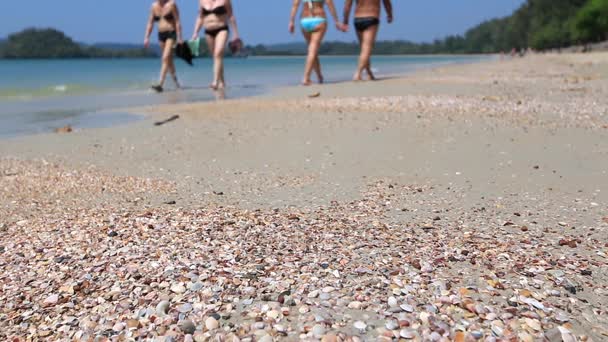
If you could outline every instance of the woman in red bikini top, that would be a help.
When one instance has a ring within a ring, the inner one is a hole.
[[[205,37],[209,51],[214,60],[213,73],[213,80],[210,87],[215,90],[225,88],[224,68],[224,64],[223,60],[225,49],[229,36],[229,25],[233,31],[233,37],[232,41],[236,43],[240,42],[236,20],[231,0],[199,0],[199,12],[196,22],[192,39],[197,39],[201,28],[205,27]]]

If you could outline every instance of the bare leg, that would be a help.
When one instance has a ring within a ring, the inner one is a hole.
[[[318,56],[315,59],[313,66],[313,69],[317,76],[318,80],[318,82],[322,84],[324,82],[324,78],[322,74],[321,69],[320,62]],[[303,32],[304,36],[306,41],[307,41],[307,44],[310,44],[311,38],[311,34],[304,31]]]
[[[320,62],[318,56],[317,57],[315,60],[314,66],[313,67],[318,79],[318,82],[321,84],[325,83],[324,82],[324,78],[321,71],[321,67]]]
[[[212,58],[214,58],[215,52],[215,38],[209,35],[205,34],[206,42],[208,47],[209,53]],[[209,87],[213,89],[217,89],[217,84],[218,82],[216,78],[215,71],[214,73],[213,80]]]
[[[353,81],[361,81],[362,79],[362,69],[360,68],[361,60],[361,53],[360,55],[358,65],[354,75],[353,76]],[[357,37],[360,45],[361,47],[363,43],[362,40],[363,38],[362,31],[356,30]]]
[[[158,86],[162,88],[164,84],[169,67],[172,50],[172,45],[165,43],[161,42],[160,47],[162,52],[161,67]]]
[[[168,68],[169,73],[170,73],[177,89],[181,88],[177,78],[173,55],[172,50],[169,55]],[[174,40],[170,39],[166,40],[166,45],[173,47],[174,43]]]
[[[323,80],[320,63],[318,57],[320,45],[325,34],[327,30],[327,23],[322,23],[315,32],[310,32],[302,31],[305,38],[308,44],[308,53],[305,67],[304,76],[302,82],[303,85],[310,85],[311,83],[310,77],[313,70],[314,69],[317,74],[319,81]]]
[[[177,77],[175,65],[173,60],[172,59],[171,68],[171,73],[176,89],[181,89],[181,85]]]
[[[308,61],[308,56],[305,62],[305,67],[304,76],[302,82],[303,85],[310,85],[311,83],[310,78],[310,74],[309,72],[307,77]],[[311,33],[310,33],[306,31],[302,30],[302,33],[306,41],[309,48],[308,49],[310,52],[310,47]],[[315,60],[316,62],[316,57]]]
[[[214,59],[214,79],[216,80],[218,89],[222,89],[225,87],[224,66],[224,55],[225,49],[229,34],[227,30],[219,32],[215,38]]]
[[[371,67],[371,56],[375,43],[377,34],[379,27],[378,25],[374,25],[365,30],[357,34],[360,35],[361,48],[361,51],[357,73],[360,81],[363,70],[366,70],[370,80],[375,80],[375,77],[372,72]]]
[[[376,42],[377,36],[377,34],[379,30],[379,25],[376,25],[372,27],[367,31],[367,38],[364,33],[364,40],[365,40],[369,41],[371,46],[369,50],[369,55],[367,64],[366,69],[368,76],[370,80],[376,80],[376,78],[372,71],[371,64],[371,57]]]

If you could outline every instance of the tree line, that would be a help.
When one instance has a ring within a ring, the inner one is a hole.
[[[428,43],[416,43],[402,40],[388,41],[379,41],[376,45],[374,52],[381,55],[402,54],[433,54],[444,53],[451,54],[494,53],[531,48],[538,50],[556,49],[569,46],[608,40],[608,0],[528,0],[510,16],[486,21],[469,30],[464,35],[454,35]],[[118,49],[106,47],[84,46],[75,42],[60,31],[49,29],[28,29],[9,36],[7,40],[0,43],[0,58],[84,58],[107,57],[115,58],[156,56],[158,51],[139,48]],[[298,44],[257,45],[245,47],[250,55],[259,56],[284,55],[306,55],[306,46],[302,43]],[[360,52],[357,42],[335,42],[324,42],[320,53],[326,55],[351,55]],[[201,44],[204,54],[206,49],[205,44]]]
[[[510,16],[486,21],[472,28],[462,35],[454,35],[428,43],[416,43],[402,40],[394,41],[379,41],[373,52],[377,54],[434,54],[443,53],[458,54],[507,52],[513,49],[520,50],[530,48],[541,50],[561,48],[569,46],[608,40],[608,0],[528,0]],[[337,55],[356,54],[359,50],[357,43],[327,42],[321,46],[321,54]],[[253,55],[269,55],[292,54],[294,49],[282,51],[261,45],[249,47]]]
[[[0,58],[10,59],[25,58],[121,58],[142,57],[155,56],[154,52],[146,50],[142,48],[126,49],[110,49],[84,45],[76,43],[62,32],[51,28],[45,29],[28,28],[20,32],[12,34],[4,41],[0,43]]]
[[[509,50],[530,48],[541,50],[561,48],[569,46],[596,42],[608,39],[608,0],[529,0],[510,16],[485,22],[466,32],[464,36],[455,36],[436,43],[441,46],[452,51],[483,53],[492,53]]]

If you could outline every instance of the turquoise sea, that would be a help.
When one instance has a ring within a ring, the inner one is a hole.
[[[211,59],[195,59],[195,66],[191,67],[180,61],[177,62],[178,76],[184,89],[174,92],[170,78],[166,84],[167,91],[161,95],[151,92],[148,87],[157,80],[160,61],[156,59],[108,59],[56,60],[0,60],[0,138],[45,132],[67,125],[83,128],[108,126],[135,120],[140,117],[119,112],[113,109],[152,104],[160,104],[215,100],[215,94],[206,87],[211,82]],[[301,79],[304,57],[258,57],[227,59],[225,67],[227,84],[226,99],[258,95],[278,87],[298,84]],[[401,75],[418,69],[456,63],[469,63],[489,58],[482,56],[378,56],[373,59],[374,69],[379,77]],[[350,80],[357,60],[357,56],[321,57],[326,83]]]

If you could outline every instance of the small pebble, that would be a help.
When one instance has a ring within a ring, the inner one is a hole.
[[[156,309],[156,313],[160,316],[163,316],[167,314],[169,309],[170,305],[169,301],[168,301],[164,300],[166,301],[162,301],[157,305]]]
[[[411,329],[401,329],[399,333],[399,336],[406,339],[412,339],[416,337],[416,336],[415,332]]]
[[[186,288],[181,284],[175,284],[171,286],[171,291],[177,294],[182,294],[186,292]]]
[[[358,301],[354,301],[349,303],[348,308],[357,310],[361,309],[362,305],[362,303]]]
[[[42,302],[46,305],[53,305],[57,303],[59,299],[59,296],[56,294],[54,294],[49,296]]]
[[[354,328],[363,333],[366,329],[367,328],[367,324],[361,321],[357,321],[353,323]]]
[[[325,329],[323,325],[319,324],[315,324],[312,329],[312,332],[313,336],[317,338],[321,338],[325,333]]]
[[[273,338],[270,335],[266,334],[265,335],[261,337],[258,341],[261,342],[273,342]]]
[[[205,321],[205,326],[207,330],[214,330],[218,328],[219,326],[219,321],[212,317],[208,317]]]
[[[195,324],[190,320],[189,319],[185,319],[187,320],[180,321],[178,325],[180,329],[181,330],[186,334],[192,334],[195,332],[196,328]]]
[[[322,292],[325,293],[330,293],[336,290],[335,289],[334,287],[326,287],[322,289]]]
[[[396,298],[391,296],[391,297],[388,298],[388,303],[389,307],[396,307],[398,303]]]
[[[391,330],[395,330],[399,328],[399,323],[397,321],[393,320],[388,320],[385,325],[386,329]]]
[[[187,313],[191,311],[192,311],[193,308],[191,304],[187,303],[184,304],[178,307],[178,311],[181,313]]]
[[[266,313],[267,317],[272,319],[274,320],[278,319],[278,318],[280,314],[279,312],[275,310],[271,310]]]
[[[399,307],[404,311],[410,313],[412,313],[414,310],[413,306],[412,306],[408,304],[403,304]]]
[[[194,283],[193,283],[187,288],[191,291],[195,292],[201,290],[204,286],[205,285],[201,282],[196,282]]]

